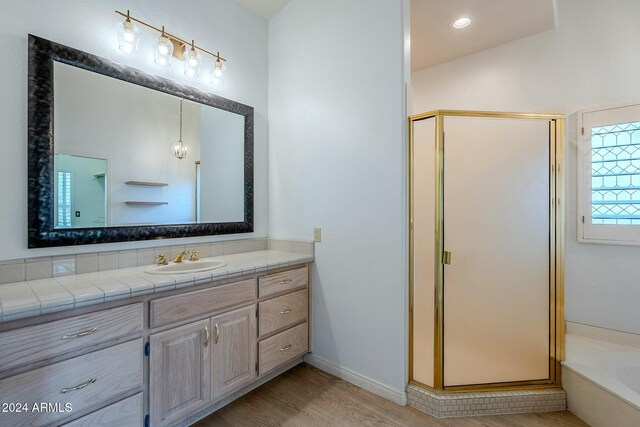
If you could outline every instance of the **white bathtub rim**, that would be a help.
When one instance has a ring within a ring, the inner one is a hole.
[[[630,400],[626,398],[619,393],[604,385],[600,382],[591,378],[580,371],[573,368],[566,361],[561,363],[565,368],[577,375],[591,384],[609,394],[619,400],[623,403],[632,407],[639,411],[640,411],[640,406],[636,404]]]
[[[572,333],[566,335],[566,354],[567,360],[563,361],[562,365],[574,373],[636,409],[640,412],[640,393],[623,383],[617,376],[617,371],[612,371],[611,367],[603,368],[600,361],[603,356],[606,360],[608,352],[617,354],[626,353],[639,356],[636,360],[640,360],[640,348],[592,338],[587,336]],[[638,365],[634,363],[630,365],[622,365],[617,368]]]

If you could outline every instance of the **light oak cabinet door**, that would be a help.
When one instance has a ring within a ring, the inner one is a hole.
[[[233,392],[254,381],[257,377],[256,367],[257,347],[257,334],[256,305],[236,310],[229,313],[211,318],[212,332],[212,399],[214,400]]]
[[[155,427],[170,425],[194,413],[208,405],[211,400],[211,332],[209,319],[205,319],[150,336],[151,351],[150,358],[150,405],[151,425]]]

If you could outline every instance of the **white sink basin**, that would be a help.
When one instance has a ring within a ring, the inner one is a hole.
[[[151,274],[172,274],[189,273],[202,272],[219,268],[224,266],[227,264],[222,261],[214,259],[204,259],[197,261],[184,261],[180,263],[170,263],[167,265],[159,265],[152,266],[146,269],[145,272]]]

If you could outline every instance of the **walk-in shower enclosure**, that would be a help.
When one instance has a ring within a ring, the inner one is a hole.
[[[562,115],[439,110],[409,117],[410,239],[410,350],[409,381],[435,391],[466,391],[559,386],[564,342],[563,258],[564,190],[564,119]]]

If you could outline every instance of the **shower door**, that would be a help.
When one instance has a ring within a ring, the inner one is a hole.
[[[449,389],[538,382],[547,383],[552,379],[552,316],[553,232],[552,228],[553,194],[551,121],[545,120],[454,116],[444,118],[442,157],[443,202],[442,207],[442,273],[443,311],[442,315],[443,387]]]

